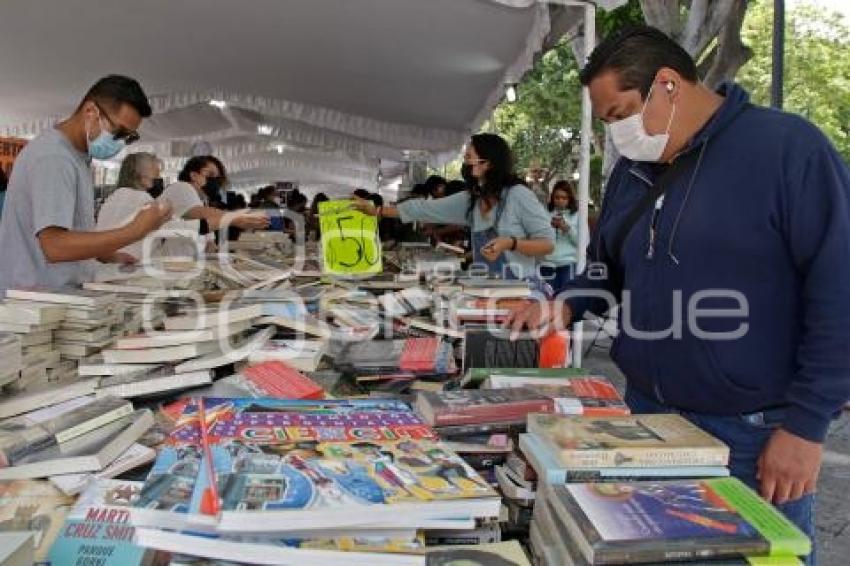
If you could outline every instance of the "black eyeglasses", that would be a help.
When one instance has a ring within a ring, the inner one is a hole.
[[[126,145],[130,145],[140,140],[140,135],[137,131],[128,129],[116,123],[111,117],[99,104],[95,103],[96,106],[100,112],[107,120],[113,128],[112,134],[115,141],[122,140]]]

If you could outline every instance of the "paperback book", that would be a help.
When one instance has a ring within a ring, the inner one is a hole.
[[[729,449],[724,443],[703,431],[678,414],[654,414],[627,416],[601,417],[568,416],[547,414],[529,414],[528,419],[528,431],[553,449],[553,454],[562,467],[571,469],[628,467],[633,468],[675,466],[727,466],[729,457]]]
[[[416,411],[430,424],[437,426],[445,426],[488,423],[521,422],[530,413],[551,413],[556,408],[553,399],[527,388],[515,388],[498,390],[457,390],[438,392],[423,392],[418,395],[415,404]]]
[[[697,480],[678,480],[659,482],[552,485],[550,501],[558,520],[563,522],[583,558],[591,564],[610,564],[678,560],[691,560],[741,556],[807,556],[811,551],[811,541],[787,518],[739,480],[731,477]]]
[[[219,532],[268,532],[373,526],[419,526],[417,521],[498,514],[498,501],[494,493],[468,465],[436,441],[436,434],[402,403],[389,400],[313,401],[262,399],[210,399],[204,400],[208,443],[216,482],[211,484],[199,423],[197,402],[187,405],[169,441],[157,458],[134,514],[142,524],[214,524]],[[202,494],[212,487],[219,495],[222,508],[218,521],[205,521],[201,512]],[[145,512],[151,510],[173,511],[171,516]]]

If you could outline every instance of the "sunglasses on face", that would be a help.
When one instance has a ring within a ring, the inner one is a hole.
[[[123,126],[117,124],[105,110],[100,105],[95,103],[101,115],[106,118],[112,128],[111,132],[115,141],[122,140],[126,145],[130,145],[140,140],[140,135],[137,131],[128,129]]]

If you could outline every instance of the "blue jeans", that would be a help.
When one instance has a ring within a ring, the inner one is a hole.
[[[677,412],[693,423],[727,444],[730,449],[730,473],[758,492],[759,483],[756,479],[756,469],[757,461],[771,435],[783,420],[785,409],[777,409],[746,415],[723,416],[675,410],[628,387],[625,399],[633,413],[666,413]],[[814,552],[804,561],[810,566],[815,566],[816,560],[814,549],[815,541],[815,495],[808,495],[777,507],[781,512],[811,538]]]
[[[560,292],[574,277],[575,267],[574,263],[557,266],[543,263],[540,267],[540,274],[550,285],[556,294]]]

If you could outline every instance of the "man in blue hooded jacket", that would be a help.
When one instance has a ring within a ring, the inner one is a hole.
[[[561,301],[515,312],[510,323],[516,333],[525,326],[538,329],[581,319],[587,313],[602,314],[614,304],[621,305],[620,329],[611,354],[627,378],[627,401],[635,413],[678,411],[731,446],[730,472],[752,486],[809,534],[813,535],[813,497],[822,457],[822,444],[830,423],[850,397],[850,172],[830,143],[817,128],[799,116],[752,105],[744,89],[729,83],[714,91],[699,83],[695,62],[679,45],[655,28],[639,27],[622,31],[599,44],[582,71],[581,80],[589,89],[595,115],[606,122],[621,156],[609,179],[599,222],[588,249],[588,270],[562,290]]]

